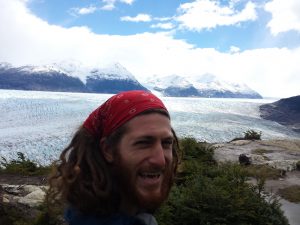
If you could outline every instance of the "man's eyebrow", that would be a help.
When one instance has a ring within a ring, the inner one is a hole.
[[[143,136],[136,137],[136,140],[154,140],[155,138],[155,137],[147,135]]]
[[[155,140],[156,138],[155,136],[147,135],[143,136],[136,137],[136,140]],[[170,135],[168,135],[162,138],[163,140],[174,139],[174,137],[171,133]]]

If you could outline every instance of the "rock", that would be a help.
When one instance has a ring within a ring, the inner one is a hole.
[[[251,163],[251,158],[249,157],[245,154],[240,154],[239,157],[239,163],[242,165],[250,165]]]
[[[38,188],[38,189],[19,199],[18,202],[22,204],[27,205],[31,207],[35,207],[41,205],[43,203],[45,196],[45,192]]]
[[[38,190],[42,190],[44,191],[49,187],[45,186],[42,186],[38,185],[40,186],[34,185],[24,185],[23,188],[24,192],[30,193]]]
[[[29,185],[13,185],[3,184],[1,185],[3,190],[2,198],[3,202],[9,203],[12,204],[18,203],[31,207],[36,207],[42,204],[44,200],[46,193],[47,187],[45,186]]]
[[[21,190],[22,186],[20,185],[11,185],[3,184],[2,186],[4,190],[4,192],[10,194],[15,195],[19,195],[21,193],[22,189]]]

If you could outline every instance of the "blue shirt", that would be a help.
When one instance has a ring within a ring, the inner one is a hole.
[[[65,218],[68,224],[71,225],[149,225],[153,225],[157,224],[155,219],[151,214],[147,214],[145,213],[135,216],[128,216],[124,214],[116,214],[109,216],[104,216],[88,215],[80,213],[72,208],[68,208],[65,212]]]

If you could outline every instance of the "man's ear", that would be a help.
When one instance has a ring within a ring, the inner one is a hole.
[[[112,163],[114,160],[113,154],[113,150],[111,146],[108,146],[106,142],[106,138],[102,138],[100,141],[100,150],[101,150],[104,157],[107,162]]]

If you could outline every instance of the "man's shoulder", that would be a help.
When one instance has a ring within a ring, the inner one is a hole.
[[[157,222],[155,218],[152,214],[146,213],[140,213],[136,215],[136,218],[142,222],[142,224],[147,225],[157,225]]]

